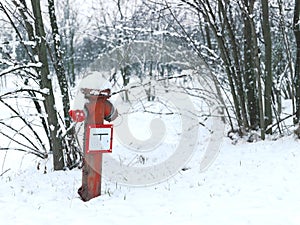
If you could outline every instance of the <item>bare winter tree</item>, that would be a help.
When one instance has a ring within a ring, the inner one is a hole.
[[[290,14],[283,15],[283,10],[288,6],[289,2],[282,3],[282,1],[272,2],[263,0],[259,1],[252,1],[248,0],[238,1],[201,1],[181,0],[182,4],[176,4],[172,2],[164,1],[167,6],[173,10],[180,8],[183,10],[188,10],[197,17],[199,18],[200,29],[199,33],[207,33],[203,38],[198,39],[191,33],[187,33],[188,24],[181,24],[183,36],[187,36],[190,42],[194,42],[194,46],[201,50],[201,43],[207,43],[206,49],[210,49],[207,55],[200,50],[199,52],[208,62],[214,60],[216,62],[221,58],[223,74],[226,74],[226,83],[229,87],[225,91],[229,90],[233,108],[231,108],[234,113],[241,134],[245,131],[260,129],[261,133],[261,138],[264,139],[266,133],[271,133],[274,126],[281,132],[282,130],[280,124],[285,118],[280,118],[281,108],[281,92],[289,98],[293,99],[293,89],[299,92],[299,88],[295,85],[291,85],[289,77],[286,75],[295,69],[291,69],[292,53],[290,46],[291,42],[289,38],[291,33],[287,21],[292,18],[287,18]],[[278,45],[273,45],[272,40],[279,42],[280,39],[284,44],[284,49],[279,49]],[[298,13],[296,8],[299,7],[299,2],[295,2],[295,13],[294,25],[298,25],[296,21]],[[221,68],[216,66],[212,62],[212,69]],[[294,26],[294,32],[297,36],[297,26]],[[275,47],[279,50],[275,52],[272,51]],[[279,31],[283,34],[277,36]],[[274,77],[274,69],[277,73]],[[275,124],[273,118],[277,118]],[[209,36],[210,41],[206,41]],[[225,85],[221,86],[224,90]],[[295,108],[299,109],[298,104]],[[276,25],[281,21],[279,26]]]
[[[299,123],[300,117],[300,0],[295,0],[294,14],[293,23],[294,31],[296,42],[297,49],[296,54],[295,73],[294,77],[295,77],[296,98],[296,107],[297,105],[296,111],[296,115],[295,122]],[[300,139],[300,124],[296,130],[295,129],[295,133]]]
[[[64,66],[63,59],[63,53],[61,47],[61,39],[58,28],[56,15],[55,10],[54,0],[48,0],[48,9],[50,21],[52,32],[53,43],[54,49],[54,62],[53,62],[57,77],[62,97],[63,108],[64,128],[65,137],[66,143],[64,144],[64,148],[66,151],[67,165],[69,168],[75,166],[78,158],[76,144],[72,143],[76,140],[74,137],[75,131],[74,127],[71,127],[71,119],[69,115],[70,105],[69,88]]]
[[[262,8],[262,31],[264,39],[265,63],[264,61],[265,72],[264,70],[265,84],[264,100],[265,108],[265,126],[273,125],[272,124],[272,92],[273,86],[272,65],[272,47],[270,22],[268,21],[270,20],[269,15],[269,4],[267,0],[261,0]],[[270,133],[272,129],[267,129],[268,133]]]
[[[34,71],[39,70],[40,65],[35,60],[34,55],[38,55],[37,46],[30,44],[35,40],[33,31],[33,27],[30,23],[30,19],[26,13],[27,7],[24,0],[22,0],[23,7],[20,7],[16,1],[12,1],[13,5],[2,3],[0,3],[0,10],[9,23],[3,25],[3,27],[10,27],[10,33],[16,35],[16,39],[20,42],[25,52],[31,63],[27,63],[24,59],[20,62],[17,61],[16,47],[15,38],[12,37],[6,41],[7,45],[12,47],[13,51],[10,51],[9,48],[5,50],[5,54],[1,54],[1,67],[0,78],[7,80],[12,73],[15,77],[14,82],[20,80],[24,82],[19,88],[14,91],[9,91],[0,95],[0,101],[8,110],[12,112],[12,116],[1,120],[0,126],[1,124],[0,134],[8,140],[11,146],[1,146],[1,150],[17,149],[18,150],[32,153],[43,158],[49,156],[44,141],[35,125],[37,118],[33,115],[32,117],[26,110],[20,110],[24,105],[19,105],[17,100],[15,105],[11,105],[10,102],[13,98],[20,99],[21,102],[29,98],[36,110],[39,116],[38,118],[41,122],[41,127],[43,127],[47,137],[50,139],[49,130],[47,124],[47,119],[43,115],[43,101],[39,96],[46,94],[46,93],[28,85],[35,83],[33,81],[38,80],[38,76]],[[29,44],[26,44],[26,38],[21,35],[24,33],[18,30],[12,13],[14,6],[19,7],[20,17],[25,21],[24,25],[28,32],[28,36]],[[15,127],[10,124],[14,120],[19,121],[20,127]]]
[[[26,134],[24,127],[20,132],[17,128],[10,127],[7,123],[1,121],[3,126],[11,132],[7,133],[1,132],[2,135],[14,142],[14,147],[8,147],[4,149],[16,149],[33,153],[42,157],[48,157],[49,150],[53,155],[54,170],[60,170],[65,168],[65,157],[66,155],[68,168],[74,167],[74,163],[79,161],[76,151],[76,145],[71,141],[72,129],[68,113],[69,105],[69,91],[62,59],[62,54],[60,44],[60,40],[54,7],[54,1],[48,0],[50,24],[52,29],[53,44],[52,48],[47,40],[41,6],[39,0],[30,0],[31,6],[27,8],[27,2],[24,0],[10,2],[6,1],[0,4],[0,9],[4,14],[13,30],[16,34],[19,44],[20,51],[24,54],[20,60],[9,58],[5,62],[4,71],[1,71],[1,76],[15,76],[16,80],[20,80],[26,87],[15,91],[6,93],[0,96],[0,101],[24,123],[27,131],[32,132],[37,140],[34,140]],[[28,118],[31,117],[32,112],[28,115],[22,115],[24,111],[23,101],[16,106],[10,105],[6,99],[10,98],[26,92],[33,104],[37,113],[39,119],[32,124]],[[55,99],[54,93],[52,76],[49,69],[51,62],[49,59],[54,59],[52,63],[56,72],[61,93],[63,97]],[[49,142],[45,144],[38,124],[40,120]],[[21,142],[12,138],[17,135],[23,138],[26,142]],[[64,105],[63,113],[59,112],[57,105]],[[38,142],[43,148],[39,148],[35,142]],[[50,49],[54,49],[52,57]]]
[[[296,53],[295,72],[295,76],[294,74],[295,79],[296,99],[296,122],[298,123],[300,119],[300,2],[299,0],[295,0],[294,14],[293,23],[294,31],[296,42]]]
[[[252,60],[257,58],[257,47],[252,48],[257,45],[257,39],[253,19],[250,15],[254,14],[253,13],[254,7],[254,1],[244,0],[241,4],[241,8],[244,14],[244,27],[243,31],[244,43],[244,65],[245,89],[248,101],[247,107],[249,112],[249,120],[251,128],[254,129],[258,126],[259,122],[258,117],[259,119],[258,106],[258,100],[256,95],[257,91],[257,87],[256,83],[257,73],[255,69],[255,60]]]
[[[35,36],[38,52],[39,62],[43,63],[39,72],[40,78],[40,85],[41,89],[45,89],[49,91],[45,96],[44,106],[45,104],[45,110],[47,114],[47,120],[49,129],[50,137],[50,145],[53,152],[54,166],[54,170],[60,170],[64,168],[63,146],[61,138],[58,133],[59,125],[57,113],[52,84],[50,77],[50,73],[48,64],[46,40],[46,35],[45,33],[43,20],[41,11],[40,0],[33,0],[31,1],[34,18],[35,32]]]

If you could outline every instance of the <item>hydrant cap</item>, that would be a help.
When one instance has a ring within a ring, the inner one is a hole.
[[[112,85],[105,79],[102,73],[95,71],[91,71],[82,79],[77,89],[78,89],[77,95],[76,96],[73,102],[71,109],[76,110],[83,110],[84,108],[84,106],[87,101],[84,96],[84,95],[80,90],[84,88],[98,90],[98,91],[102,91],[107,89],[111,90],[112,89]]]
[[[86,88],[99,90],[112,89],[112,87],[111,83],[106,80],[101,73],[96,71],[91,71],[93,72],[89,72],[81,81],[79,85],[79,88]]]

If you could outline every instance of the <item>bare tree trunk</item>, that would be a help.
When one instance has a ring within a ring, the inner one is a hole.
[[[253,49],[252,49],[254,41],[253,40],[257,36],[252,33],[250,15],[246,15],[244,17],[244,75],[247,103],[248,115],[249,113],[250,127],[253,129],[257,128],[259,123],[258,118],[259,118],[258,111],[258,107],[256,81],[256,77],[254,69],[255,68],[253,60]],[[253,14],[253,6],[254,2],[252,1],[244,0],[244,5],[247,10],[249,14]]]
[[[35,41],[35,36],[34,29],[32,25],[29,21],[28,14],[28,10],[27,5],[25,0],[20,0],[20,5],[16,0],[12,0],[13,4],[18,8],[21,16],[24,22],[28,37],[29,41]],[[37,111],[40,115],[42,115],[42,107],[39,101],[35,100],[37,99],[35,92],[31,91],[28,91],[28,93],[31,97]],[[29,57],[33,63],[37,62],[33,56],[38,55],[38,51],[37,46],[32,46],[32,47],[31,51],[27,51]],[[50,143],[50,135],[49,131],[45,117],[41,116],[41,121],[45,132],[47,136]],[[21,38],[20,34],[19,37]],[[16,32],[18,32],[17,29]]]
[[[65,145],[66,153],[66,161],[68,168],[72,168],[77,163],[78,157],[76,153],[76,146],[73,142],[75,139],[74,135],[75,133],[75,129],[74,127],[70,129],[71,119],[69,114],[70,106],[69,89],[64,67],[63,62],[63,53],[61,49],[60,35],[59,34],[55,10],[54,0],[48,0],[48,6],[50,21],[51,26],[54,45],[54,55],[55,60],[54,65],[57,76],[60,89],[62,96],[63,107],[64,115],[64,121],[66,130],[68,130],[66,139]]]
[[[218,29],[216,20],[215,13],[212,9],[209,2],[204,3],[199,1],[199,5],[195,5],[185,0],[180,0],[183,2],[196,9],[204,18],[209,25],[212,30],[214,34],[219,47],[220,52],[222,60],[224,61],[226,73],[228,78],[230,88],[233,99],[234,108],[234,112],[235,112],[238,125],[240,129],[244,126],[246,121],[244,120],[243,115],[244,117],[241,107],[238,94],[240,92],[236,91],[236,87],[239,88],[238,81],[235,70],[230,57],[230,51],[226,46],[226,41],[224,36],[220,34],[219,29]]]
[[[265,128],[270,125],[272,124],[272,89],[273,85],[272,66],[272,45],[270,28],[269,17],[269,5],[268,0],[261,0],[262,6],[262,27],[264,40],[265,50],[265,86],[264,98],[265,108]],[[271,129],[267,129],[269,134],[273,131]]]
[[[70,125],[70,118],[69,114],[70,106],[69,93],[69,89],[65,73],[65,71],[63,63],[63,54],[61,49],[61,45],[59,32],[58,29],[56,16],[55,11],[54,0],[48,0],[48,7],[50,19],[50,22],[52,30],[52,34],[54,45],[54,53],[55,59],[54,66],[57,76],[59,85],[63,100],[64,112],[64,118],[65,126],[68,128]]]
[[[130,71],[130,67],[129,65],[125,65],[124,67],[120,69],[123,82],[123,86],[126,87],[129,83]],[[124,94],[124,99],[122,99],[126,102],[128,102],[129,101],[129,97],[127,89]]]
[[[242,119],[243,123],[243,127],[248,130],[249,125],[247,116],[246,105],[246,100],[244,92],[244,88],[243,84],[244,84],[241,72],[240,63],[240,58],[239,53],[240,51],[237,44],[233,30],[228,19],[226,10],[221,0],[219,0],[219,7],[223,17],[224,22],[228,32],[229,38],[232,48],[232,54],[233,61],[231,66],[233,71],[237,90],[241,112]]]
[[[279,9],[280,19],[280,25],[283,38],[284,42],[285,51],[287,55],[288,64],[289,72],[289,80],[287,85],[284,90],[282,90],[285,94],[285,98],[288,98],[292,100],[292,111],[294,115],[296,111],[295,102],[295,90],[293,85],[294,73],[294,66],[292,54],[292,48],[288,39],[288,37],[286,29],[287,25],[285,21],[285,14],[283,6],[283,0],[278,0]]]
[[[252,52],[253,50],[253,58],[255,74],[257,87],[258,108],[259,110],[259,120],[261,132],[261,139],[264,140],[265,138],[265,122],[264,115],[263,98],[262,89],[261,78],[261,74],[262,74],[260,66],[259,49],[257,41],[257,37],[256,35],[254,22],[252,18],[251,17],[250,22],[252,32],[251,32],[253,36],[252,38],[253,42]]]
[[[69,45],[68,57],[70,62],[68,63],[69,65],[70,74],[69,72],[70,79],[70,84],[73,88],[75,86],[75,82],[76,78],[75,75],[75,63],[74,56],[75,52],[74,47],[74,30],[71,30],[69,40],[69,42],[68,42],[70,46]]]
[[[49,94],[45,94],[44,97],[45,98],[44,102],[46,114],[48,115],[47,120],[49,128],[50,136],[50,141],[51,139],[50,145],[53,152],[53,156],[54,170],[61,170],[64,168],[63,147],[62,141],[58,134],[59,126],[57,112],[55,106],[55,102],[53,92],[52,83],[49,74],[50,74],[49,69],[47,55],[47,50],[45,36],[44,26],[42,17],[41,12],[40,4],[40,0],[31,0],[32,7],[33,11],[33,14],[35,18],[35,25],[37,48],[39,60],[42,64],[42,65],[39,71],[41,80],[40,85],[42,90],[47,90]]]
[[[295,65],[295,76],[294,74],[295,79],[296,99],[296,115],[295,122],[298,123],[300,119],[300,18],[299,20],[300,14],[300,0],[295,0],[294,17],[293,19],[294,31],[296,41],[297,49],[297,53]]]

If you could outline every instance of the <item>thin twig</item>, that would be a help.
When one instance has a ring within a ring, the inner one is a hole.
[[[11,170],[10,168],[6,170],[0,174],[0,178],[2,176],[7,172]]]

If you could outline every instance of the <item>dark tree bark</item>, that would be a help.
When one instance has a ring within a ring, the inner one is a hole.
[[[184,0],[180,0],[196,10],[200,14],[204,17],[205,20],[209,25],[216,39],[219,49],[221,57],[225,65],[225,68],[229,83],[230,89],[232,95],[234,108],[234,113],[235,113],[239,128],[243,128],[246,121],[242,118],[244,117],[242,108],[240,104],[239,91],[235,90],[241,87],[237,84],[239,83],[233,63],[230,54],[230,49],[227,48],[226,43],[225,37],[220,33],[220,29],[217,25],[216,17],[215,13],[211,7],[210,3],[208,1],[204,2],[200,2],[197,4],[192,4],[191,2]]]
[[[219,0],[219,4],[218,4],[228,33],[230,43],[232,48],[231,55],[232,60],[231,65],[234,75],[235,82],[238,96],[242,119],[243,123],[243,127],[247,130],[249,126],[246,107],[246,102],[243,77],[242,76],[240,64],[240,56],[239,54],[240,50],[238,46],[237,41],[235,37],[234,31],[228,18],[227,15],[226,7],[224,7],[223,2]]]
[[[256,81],[256,75],[254,69],[255,68],[253,60],[253,48],[254,40],[256,37],[255,33],[253,34],[251,27],[251,20],[249,15],[244,15],[244,66],[245,88],[247,99],[247,106],[249,117],[250,127],[253,129],[257,128],[259,123],[258,106],[257,94]],[[244,5],[249,13],[249,14],[253,14],[253,9],[254,1],[244,0]]]
[[[54,60],[55,58],[54,66],[57,76],[60,89],[62,96],[63,107],[64,115],[64,121],[66,130],[68,130],[66,137],[62,137],[65,139],[64,145],[66,150],[66,163],[69,168],[73,168],[78,162],[79,157],[77,154],[77,145],[73,143],[75,139],[76,141],[75,134],[75,129],[73,126],[70,130],[71,120],[69,113],[70,107],[69,89],[63,62],[63,53],[61,49],[60,35],[59,33],[55,11],[54,0],[48,0],[48,8],[51,26],[52,30],[52,34],[54,46]]]
[[[16,7],[18,8],[24,22],[27,33],[28,39],[31,41],[35,41],[35,36],[34,29],[33,25],[29,22],[29,19],[27,15],[28,14],[28,10],[27,5],[25,0],[20,0],[21,5],[16,1],[14,0],[13,2]],[[28,93],[32,98],[33,102],[38,113],[42,115],[42,107],[39,101],[36,100],[36,94],[32,91],[28,91]],[[38,55],[38,51],[37,46],[32,46],[31,52],[27,52],[29,53],[29,56],[32,62],[36,62],[35,58],[32,56]],[[50,135],[46,120],[46,118],[45,117],[41,117],[42,124],[50,143]]]
[[[265,89],[264,95],[265,111],[265,125],[266,127],[272,124],[272,90],[273,86],[272,65],[272,46],[271,35],[269,19],[269,5],[268,0],[261,0],[262,8],[262,28],[264,41],[265,51],[265,69],[264,73]],[[267,129],[268,133],[271,133],[272,131],[271,129]]]
[[[54,66],[57,76],[59,85],[63,100],[64,110],[65,126],[68,128],[70,125],[70,118],[69,113],[70,107],[69,92],[68,83],[66,78],[65,71],[63,63],[63,54],[61,48],[60,36],[59,34],[56,15],[55,12],[54,0],[48,0],[48,6],[50,21],[51,26],[52,30],[52,34],[54,46],[54,60],[55,58]]]
[[[40,0],[31,0],[32,8],[35,19],[35,27],[37,48],[39,60],[42,64],[40,70],[38,71],[41,79],[40,82],[40,86],[42,90],[46,90],[49,92],[44,95],[45,101],[44,99],[45,110],[47,115],[47,120],[49,129],[50,137],[50,145],[53,152],[53,156],[54,170],[62,170],[64,167],[63,146],[62,141],[58,134],[59,126],[57,112],[55,106],[55,102],[53,92],[52,83],[49,74],[50,74],[49,69],[47,55],[47,50],[46,43],[44,26],[42,17],[41,13]]]
[[[300,0],[295,0],[294,17],[293,21],[295,38],[296,40],[296,45],[297,49],[295,67],[295,76],[294,74],[295,79],[296,99],[296,120],[295,122],[299,123],[300,119],[300,19],[299,21],[300,13]]]
[[[264,114],[263,99],[261,79],[261,74],[262,74],[260,66],[261,65],[260,61],[259,54],[258,38],[256,32],[255,25],[252,14],[253,12],[253,8],[255,0],[244,0],[243,5],[240,6],[243,10],[245,22],[244,22],[246,30],[250,33],[245,35],[251,36],[244,40],[246,41],[249,39],[250,43],[245,43],[245,51],[249,50],[250,51],[243,54],[248,54],[245,62],[245,69],[246,70],[245,76],[249,75],[251,80],[247,81],[250,83],[246,84],[246,90],[248,85],[249,89],[246,91],[251,91],[250,95],[254,94],[248,98],[252,99],[251,106],[248,101],[248,107],[257,107],[257,112],[256,116],[252,114],[253,124],[254,126],[254,117],[256,117],[259,124],[261,133],[261,139],[264,140],[265,138],[265,125]]]

